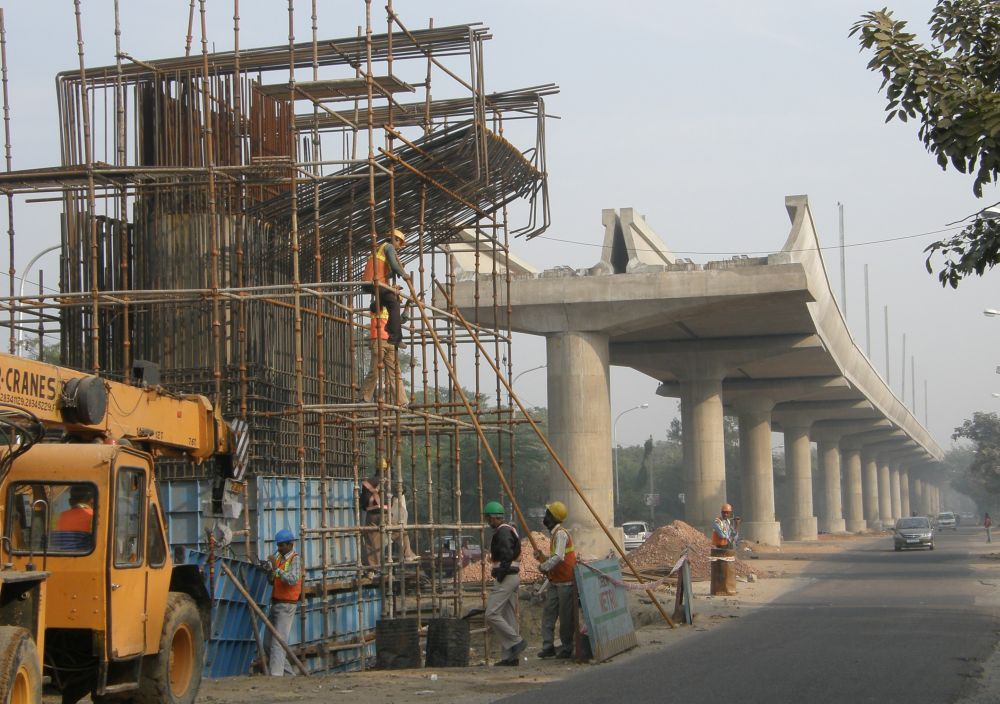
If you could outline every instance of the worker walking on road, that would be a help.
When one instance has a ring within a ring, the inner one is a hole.
[[[492,565],[491,575],[495,580],[491,588],[486,605],[485,620],[500,642],[503,658],[497,662],[496,666],[519,666],[520,654],[527,646],[519,633],[518,611],[519,563],[521,552],[520,539],[514,526],[505,522],[503,507],[498,501],[490,501],[484,508],[484,515],[490,528],[494,531],[490,546],[490,554]]]
[[[724,503],[721,508],[720,516],[714,520],[712,536],[712,543],[714,547],[725,549],[735,549],[738,538],[739,528],[741,521],[740,517],[733,518],[733,509],[732,505],[728,503]]]
[[[986,534],[986,538],[988,543],[992,543],[991,536],[992,519],[988,513],[984,513],[984,520],[983,524],[985,528]]]
[[[569,659],[573,657],[574,639],[574,567],[576,563],[576,553],[570,533],[562,524],[568,518],[568,510],[562,502],[556,501],[547,504],[543,524],[550,531],[550,556],[536,550],[535,557],[540,562],[539,569],[545,575],[549,582],[542,618],[542,635],[543,647],[537,656],[545,658]],[[554,646],[554,632],[557,619],[559,623],[560,648],[557,652]]]
[[[276,631],[287,644],[298,602],[301,596],[303,575],[301,557],[293,550],[294,536],[289,529],[281,529],[275,536],[277,551],[267,559],[268,572],[273,581],[272,601],[269,618]],[[268,630],[265,640],[265,647],[269,660],[269,675],[274,676],[283,676],[286,665],[286,652]]]
[[[406,238],[400,229],[393,229],[390,234],[390,241],[384,242],[376,248],[374,257],[369,257],[361,279],[370,287],[372,295],[372,309],[379,312],[383,309],[387,310],[386,328],[389,343],[398,348],[404,348],[402,337],[402,325],[399,292],[394,283],[396,278],[407,279],[406,273],[399,260],[396,247],[404,247]]]

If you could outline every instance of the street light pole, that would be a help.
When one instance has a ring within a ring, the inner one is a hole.
[[[644,403],[628,409],[618,414],[613,425],[613,442],[614,446],[613,461],[614,486],[615,492],[615,507],[617,511],[620,501],[619,474],[618,473],[618,453],[617,430],[617,424],[621,417],[630,412],[637,410],[649,408],[649,403]]]
[[[31,269],[34,265],[41,257],[50,252],[61,249],[61,245],[55,245],[42,250],[31,259],[25,268],[23,272],[19,289],[19,298],[24,297],[24,287]],[[23,312],[19,312],[17,318],[19,323],[16,332],[16,354],[20,354],[20,350],[22,343],[22,332],[20,323],[23,322]],[[42,359],[42,350],[39,348],[39,359]]]

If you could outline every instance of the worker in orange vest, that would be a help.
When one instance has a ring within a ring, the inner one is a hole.
[[[733,509],[732,505],[728,503],[724,503],[721,508],[720,515],[714,521],[711,539],[714,547],[726,549],[735,548],[738,536],[739,528],[741,521],[739,517],[733,518]]]
[[[57,520],[51,543],[53,549],[69,551],[89,551],[92,547],[93,539],[94,505],[94,487],[89,484],[73,484],[69,490],[69,508],[61,513]]]
[[[389,402],[406,407],[409,401],[401,376],[396,346],[391,343],[388,329],[389,311],[387,307],[376,308],[374,296],[370,306],[371,319],[369,348],[370,352],[370,367],[361,387],[361,394],[364,401],[369,404],[374,401],[376,388],[378,384],[380,366],[384,373],[384,386],[388,391]]]
[[[278,550],[267,559],[266,567],[273,584],[270,613],[269,618],[276,631],[287,644],[295,612],[302,593],[303,570],[301,558],[293,548],[295,537],[289,529],[281,529],[274,535]],[[269,675],[274,676],[282,676],[286,668],[286,652],[268,630],[264,644],[269,660]]]
[[[535,557],[540,563],[539,568],[549,582],[543,611],[541,633],[543,646],[537,656],[541,658],[569,659],[573,657],[574,639],[574,615],[575,603],[573,591],[576,556],[571,533],[562,525],[568,516],[568,510],[562,502],[556,501],[547,504],[543,524],[550,531],[550,553],[547,557],[539,550],[535,550]],[[558,619],[561,645],[558,651],[554,648],[554,632]]]
[[[397,277],[407,281],[407,276],[398,257],[397,248],[405,246],[406,236],[400,229],[393,229],[390,234],[390,241],[381,243],[376,249],[374,255],[369,257],[361,278],[372,294],[372,309],[380,312],[384,308],[389,312],[386,327],[389,343],[398,348],[405,348],[402,337],[402,324],[400,306],[399,289],[394,285]]]

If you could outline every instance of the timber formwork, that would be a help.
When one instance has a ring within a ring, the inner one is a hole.
[[[493,37],[482,25],[409,27],[389,3],[376,11],[370,0],[355,4],[361,27],[353,36],[323,39],[316,3],[287,2],[287,43],[261,48],[241,48],[239,0],[233,1],[231,51],[213,53],[204,0],[190,0],[184,55],[163,60],[124,54],[116,0],[114,64],[88,67],[77,0],[78,66],[56,77],[62,163],[46,169],[12,170],[5,47],[2,43],[6,161],[0,184],[7,201],[11,288],[3,304],[11,352],[20,352],[24,338],[37,338],[39,350],[57,339],[62,364],[132,383],[149,383],[149,361],[159,366],[159,383],[176,392],[204,394],[250,430],[247,474],[226,478],[210,463],[164,462],[157,467],[161,483],[199,490],[198,535],[184,546],[255,560],[271,552],[276,529],[291,527],[309,547],[308,608],[300,608],[299,643],[313,670],[338,670],[352,645],[365,668],[361,591],[381,588],[383,616],[454,614],[485,603],[485,581],[471,592],[435,559],[404,566],[398,546],[403,526],[385,511],[380,528],[363,527],[357,493],[362,478],[375,475],[384,496],[408,494],[408,532],[414,551],[436,555],[443,536],[467,536],[482,545],[481,507],[513,479],[513,429],[520,419],[499,376],[509,378],[514,357],[509,324],[487,329],[471,321],[477,341],[446,303],[456,273],[443,248],[470,231],[487,275],[479,304],[501,312],[510,276],[504,266],[511,238],[539,235],[549,225],[545,157],[545,97],[557,91],[551,84],[491,93],[486,89],[484,44]],[[368,364],[368,296],[359,280],[366,260],[393,227],[408,233],[401,257],[413,280],[401,293],[408,304],[406,377],[412,401],[407,407],[361,400],[360,383]],[[15,198],[63,204],[59,291],[14,295]],[[347,590],[356,593],[358,633],[345,642],[327,616],[335,595]],[[374,568],[361,559],[365,530],[378,530],[384,547]],[[295,15],[309,5],[311,38],[295,40]],[[224,505],[230,496],[242,496],[244,510],[233,518]],[[503,369],[482,362],[484,348]],[[354,502],[343,504],[345,485]]]

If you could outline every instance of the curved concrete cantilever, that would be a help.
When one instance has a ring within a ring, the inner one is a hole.
[[[883,474],[882,492],[888,496],[890,479],[896,475],[920,482],[921,510],[928,513],[935,498],[928,466],[941,459],[943,452],[886,384],[853,340],[832,293],[820,253],[815,228],[805,196],[790,196],[785,202],[793,225],[782,251],[767,257],[741,257],[699,265],[675,257],[632,209],[603,211],[605,256],[592,268],[577,271],[564,267],[516,277],[510,287],[511,327],[516,331],[546,336],[550,441],[605,521],[613,519],[609,364],[630,366],[661,382],[658,394],[681,397],[685,474],[684,486],[663,490],[686,493],[685,519],[696,526],[707,527],[725,499],[742,503],[747,536],[765,542],[778,543],[780,533],[775,514],[770,446],[772,422],[786,434],[793,497],[780,525],[786,539],[815,539],[818,527],[827,530],[860,530],[896,518],[902,502],[872,502]],[[607,544],[558,471],[550,477],[550,497],[567,502],[582,551],[602,555]],[[740,416],[744,497],[729,496],[725,487],[723,406]],[[476,310],[474,294],[483,277],[466,271],[466,280],[456,286],[455,303],[467,318],[491,326],[493,310],[504,310],[508,301]],[[823,443],[824,513],[818,522],[813,510],[809,455],[810,431]],[[863,506],[882,505],[884,511],[860,515]],[[913,471],[889,471],[892,463]],[[841,488],[841,445],[845,487]]]

